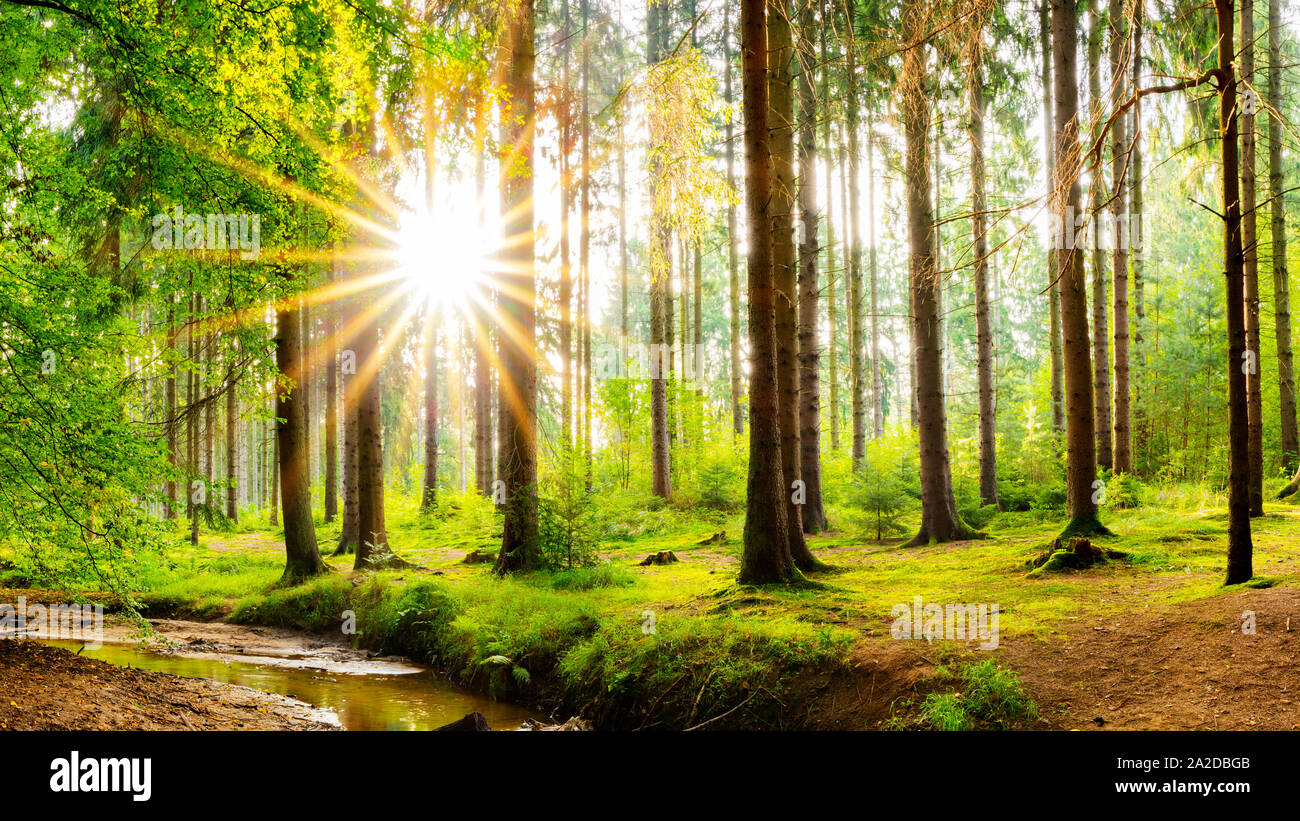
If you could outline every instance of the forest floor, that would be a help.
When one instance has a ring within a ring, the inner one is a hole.
[[[927,695],[962,692],[961,668],[987,659],[1016,672],[1038,715],[1012,726],[1048,729],[1300,729],[1300,507],[1269,502],[1265,518],[1253,520],[1255,580],[1225,588],[1226,515],[1219,504],[1178,503],[1106,512],[1105,522],[1118,536],[1098,542],[1127,556],[1086,570],[1029,577],[1027,562],[1042,554],[1061,522],[1035,514],[998,514],[985,526],[988,539],[908,549],[860,538],[861,522],[809,539],[814,552],[831,567],[804,586],[761,590],[737,586],[740,522],[736,514],[660,510],[661,525],[603,544],[598,566],[500,581],[467,556],[495,545],[491,523],[397,512],[390,525],[389,544],[416,567],[363,579],[351,573],[349,556],[326,557],[335,574],[299,588],[275,589],[284,555],[280,534],[266,530],[210,535],[197,546],[179,545],[153,574],[142,597],[150,616],[179,616],[289,627],[336,636],[341,609],[357,608],[363,642],[380,651],[422,654],[472,685],[550,709],[581,713],[600,727],[682,729],[716,720],[715,727],[858,729],[923,727],[922,706]],[[928,603],[998,604],[1000,613],[997,648],[980,650],[981,641],[893,639],[891,610],[919,596]],[[679,562],[640,567],[643,556],[671,549]],[[322,549],[338,534],[335,524],[321,526]],[[1254,613],[1254,633],[1242,632],[1247,610]],[[497,663],[516,680],[493,676]]]

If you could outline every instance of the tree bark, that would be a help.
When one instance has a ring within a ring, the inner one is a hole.
[[[743,435],[744,425],[743,395],[740,348],[740,282],[736,239],[737,227],[737,210],[734,202],[728,202],[727,222],[729,309],[729,335],[730,397],[732,416],[732,428],[735,436]],[[724,4],[724,26],[722,35],[724,50],[724,99],[729,107],[732,103],[734,95],[732,73],[733,56],[731,42],[730,4]],[[728,115],[725,125],[725,142],[726,170],[728,187],[734,189],[736,185],[734,167],[735,160],[733,116]]]
[[[985,113],[983,55],[983,25],[973,33],[967,89],[970,124],[972,204],[972,222],[974,257],[973,283],[976,315],[980,495],[982,504],[997,506],[996,435],[994,392],[993,343],[988,290],[988,257],[984,119]]]
[[[1056,248],[1049,248],[1047,254],[1049,304],[1052,417],[1054,432],[1063,433],[1065,429],[1064,384],[1061,340],[1062,336],[1060,290],[1058,271],[1058,256]],[[1039,10],[1043,112],[1047,186],[1049,190],[1049,198],[1053,196],[1050,190],[1055,182],[1055,165],[1051,50],[1051,33],[1049,19],[1049,0],[1040,0]]]
[[[1067,487],[1069,521],[1061,535],[1088,535],[1108,533],[1098,519],[1093,485],[1097,471],[1097,442],[1094,429],[1093,372],[1089,349],[1088,308],[1083,249],[1067,239],[1072,232],[1064,229],[1056,238],[1061,299],[1064,382],[1066,397]],[[1053,40],[1055,157],[1056,171],[1052,195],[1054,220],[1065,229],[1074,224],[1074,216],[1081,213],[1082,195],[1079,178],[1082,160],[1079,132],[1077,57],[1078,36],[1076,0],[1052,0],[1051,19]]]
[[[1257,185],[1255,164],[1256,154],[1256,118],[1253,112],[1247,111],[1241,114],[1241,201],[1244,260],[1244,303],[1247,351],[1249,358],[1246,376],[1250,467],[1249,497],[1251,517],[1263,516],[1263,442],[1260,346],[1260,312],[1256,218]],[[1254,87],[1255,65],[1253,0],[1242,0],[1240,16],[1242,43],[1240,60],[1243,79]]]
[[[799,252],[798,360],[799,372],[798,404],[800,456],[800,475],[805,484],[806,496],[801,521],[804,533],[819,533],[827,529],[821,489],[820,460],[820,389],[819,378],[820,356],[817,333],[819,298],[818,268],[819,242],[819,217],[817,201],[816,168],[817,153],[815,129],[818,112],[813,85],[815,66],[813,36],[815,25],[812,1],[804,0],[798,12],[799,43],[798,57],[799,145],[799,201],[803,234]]]
[[[769,126],[774,183],[772,214],[773,280],[775,291],[775,329],[777,341],[777,376],[781,439],[782,472],[786,487],[788,535],[792,560],[800,570],[809,571],[819,564],[806,545],[802,523],[803,505],[798,504],[794,483],[802,481],[799,400],[799,380],[797,263],[794,226],[796,182],[795,173],[793,66],[794,52],[789,0],[768,0],[767,25],[768,29],[770,104]]]
[[[507,89],[501,119],[502,167],[512,171],[502,175],[501,217],[508,243],[503,251],[499,293],[502,333],[498,335],[501,367],[499,394],[499,474],[505,485],[503,540],[494,569],[497,574],[530,570],[540,565],[537,495],[537,456],[535,302],[533,143],[535,120],[535,89],[533,75],[535,60],[533,0],[521,0],[508,20],[503,46]]]
[[[652,494],[666,500],[671,497],[671,443],[669,395],[670,372],[672,368],[671,339],[671,238],[665,217],[652,208],[650,218],[650,240],[654,245],[650,254],[649,282],[651,370],[650,378],[651,450]],[[650,1],[647,5],[647,63],[652,66],[665,60],[668,48],[664,4]],[[650,199],[653,204],[656,171],[652,169]]]
[[[1108,334],[1107,280],[1101,218],[1105,182],[1100,153],[1091,171],[1089,208],[1092,228],[1092,328],[1094,377],[1095,428],[1097,463],[1108,470],[1113,464],[1111,414],[1110,356]],[[1087,47],[1089,79],[1090,125],[1090,144],[1094,144],[1099,137],[1105,109],[1101,86],[1101,61],[1103,21],[1099,9],[1099,0],[1088,0],[1090,25]]]
[[[1111,199],[1113,252],[1112,256],[1114,335],[1114,378],[1113,467],[1116,473],[1132,473],[1130,411],[1128,232],[1128,213],[1126,181],[1129,145],[1125,117],[1121,116],[1114,121],[1111,134],[1112,174],[1113,194]],[[1126,31],[1124,15],[1125,0],[1109,0],[1111,85],[1112,103],[1116,108],[1130,95],[1125,80],[1128,75],[1125,59]]]
[[[846,121],[848,144],[848,171],[850,232],[848,239],[850,245],[848,286],[849,306],[849,354],[852,430],[852,464],[855,472],[862,469],[865,458],[865,391],[863,343],[863,312],[861,264],[862,250],[859,228],[860,221],[859,198],[859,102],[857,70],[857,51],[853,11],[857,6],[846,0],[847,61],[846,70]]]
[[[777,363],[772,245],[773,170],[769,132],[767,0],[740,0],[740,27],[746,180],[748,312],[750,352],[750,445],[743,547],[739,580],[741,584],[764,584],[791,581],[799,577],[789,550],[787,491],[782,472]]]
[[[1300,459],[1300,430],[1297,425],[1297,408],[1291,333],[1284,183],[1282,156],[1282,131],[1278,114],[1268,118],[1271,237],[1275,322],[1279,391],[1280,439],[1283,466],[1287,472],[1295,470]],[[1282,111],[1282,72],[1280,0],[1269,0],[1269,40],[1268,94],[1271,110]]]
[[[1214,0],[1218,33],[1218,58],[1221,146],[1223,174],[1222,212],[1225,218],[1225,267],[1228,346],[1230,468],[1229,473],[1229,539],[1225,585],[1248,581],[1253,576],[1250,514],[1250,455],[1247,383],[1243,360],[1248,346],[1245,313],[1242,309],[1245,269],[1242,229],[1242,203],[1240,199],[1236,78],[1234,68],[1234,5],[1232,0]]]
[[[927,63],[924,0],[907,0],[901,13],[904,44],[900,107],[906,146],[904,182],[908,224],[910,286],[913,300],[913,332],[916,354],[922,514],[919,532],[906,545],[920,545],[973,538],[977,536],[958,516],[953,496],[948,449],[945,402],[943,388],[942,327],[940,321],[940,283],[936,267],[934,215],[930,188],[929,103],[924,86]]]
[[[277,435],[286,553],[286,564],[281,584],[293,584],[324,572],[326,568],[319,554],[312,516],[306,444],[305,416],[300,404],[306,387],[302,353],[301,324],[296,298],[284,298],[277,304],[276,365],[289,384],[276,384]],[[281,277],[289,281],[288,269],[281,269]]]

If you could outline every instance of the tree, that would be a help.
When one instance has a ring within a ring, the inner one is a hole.
[[[988,291],[988,257],[984,120],[985,116],[983,36],[984,22],[981,15],[973,22],[968,44],[968,67],[967,88],[971,153],[972,221],[974,257],[973,282],[976,314],[980,497],[983,504],[997,506],[996,438],[993,361],[993,344]]]
[[[1108,337],[1107,281],[1101,217],[1104,207],[1103,195],[1106,180],[1099,151],[1091,168],[1089,213],[1091,217],[1092,279],[1092,327],[1094,382],[1096,461],[1107,470],[1113,466],[1111,407],[1110,356]],[[1101,59],[1103,23],[1098,0],[1088,0],[1090,25],[1087,46],[1090,112],[1090,143],[1097,144],[1103,137],[1101,130],[1106,105],[1101,88]]]
[[[1267,92],[1271,113],[1268,119],[1269,186],[1276,346],[1277,350],[1279,391],[1280,441],[1284,468],[1289,471],[1297,468],[1300,457],[1300,431],[1297,426],[1296,394],[1291,335],[1284,184],[1280,114],[1283,100],[1281,88],[1282,74],[1280,0],[1268,0],[1268,39],[1269,61]]]
[[[293,584],[324,572],[326,568],[319,554],[312,516],[306,445],[306,419],[300,405],[305,389],[301,339],[301,326],[296,297],[285,297],[277,303],[275,348],[276,364],[281,376],[276,385],[276,415],[279,419],[276,434],[278,446],[286,555],[286,564],[281,584]],[[291,281],[288,268],[281,268],[280,276],[287,283]]]
[[[1263,435],[1260,356],[1260,321],[1256,214],[1256,117],[1251,106],[1241,112],[1241,193],[1244,301],[1247,352],[1248,356],[1246,374],[1248,426],[1248,446],[1250,461],[1249,504],[1251,517],[1263,515]],[[1242,44],[1240,59],[1243,81],[1250,84],[1252,95],[1255,77],[1254,0],[1242,0],[1240,16]]]
[[[651,239],[649,280],[650,300],[651,387],[652,493],[665,500],[671,497],[671,444],[669,396],[669,384],[672,354],[662,355],[672,345],[671,287],[671,255],[670,232],[666,217],[657,206],[651,208],[650,235]],[[653,67],[667,57],[669,34],[664,3],[652,1],[647,6],[647,63]],[[659,169],[651,167],[652,204],[659,201],[653,190]]]
[[[799,369],[798,410],[800,457],[800,475],[805,485],[806,499],[800,514],[804,533],[820,533],[828,527],[823,507],[821,484],[819,350],[817,329],[819,300],[818,268],[819,242],[819,216],[817,204],[816,165],[816,133],[817,105],[813,85],[815,66],[812,37],[816,27],[812,0],[804,0],[799,10],[798,90],[799,112],[799,203],[803,236],[799,247],[798,364]]]
[[[744,421],[742,402],[743,395],[741,373],[740,344],[740,283],[736,242],[737,226],[737,211],[735,201],[729,201],[727,208],[727,233],[728,255],[727,259],[729,296],[729,381],[734,435],[738,436],[743,433]],[[729,110],[733,100],[733,56],[731,46],[730,4],[724,4],[724,21],[721,35],[724,49],[724,98]],[[734,162],[734,117],[729,113],[724,126],[727,185],[734,190],[735,185]]]
[[[1079,176],[1082,164],[1078,104],[1076,0],[1053,0],[1051,9],[1056,171],[1051,192],[1053,219],[1058,228],[1054,240],[1058,256],[1057,267],[1060,279],[1064,381],[1066,400],[1067,492],[1069,520],[1062,535],[1090,535],[1107,533],[1097,516],[1095,488],[1097,460],[1092,389],[1093,370],[1090,355],[1086,288],[1081,249],[1066,241],[1065,227],[1073,224],[1075,214],[1081,213],[1082,197]]]
[[[533,569],[540,563],[537,488],[537,387],[536,378],[533,147],[535,119],[535,88],[533,74],[535,60],[533,0],[520,0],[505,22],[501,52],[506,85],[501,115],[501,213],[505,234],[499,277],[500,322],[499,427],[499,476],[505,487],[503,542],[493,570],[499,575]]]
[[[1112,226],[1112,257],[1114,336],[1114,367],[1113,468],[1118,473],[1132,473],[1130,411],[1128,232],[1127,166],[1130,148],[1126,131],[1126,119],[1122,116],[1115,119],[1111,133],[1111,166],[1113,190],[1111,198]],[[1111,90],[1113,105],[1117,109],[1128,96],[1127,84],[1126,37],[1124,14],[1124,0],[1109,0]]]
[[[1232,0],[1214,0],[1218,34],[1217,53],[1217,78],[1219,86],[1219,120],[1222,169],[1222,212],[1225,230],[1224,247],[1228,343],[1230,468],[1229,473],[1229,541],[1225,584],[1244,583],[1253,576],[1250,516],[1250,459],[1245,358],[1247,347],[1245,312],[1241,309],[1245,274],[1245,256],[1242,233],[1242,205],[1239,188],[1238,105],[1234,64],[1234,5]]]
[[[750,352],[750,444],[743,548],[739,581],[743,584],[766,584],[795,580],[799,574],[790,555],[786,495],[781,462],[780,410],[777,383],[777,355],[772,246],[773,171],[769,130],[767,0],[740,0],[740,36],[746,182],[748,317]]]
[[[863,342],[863,318],[859,192],[859,101],[857,66],[857,50],[854,11],[856,7],[854,0],[845,0],[847,41],[845,48],[847,53],[845,102],[848,158],[847,170],[849,194],[848,218],[850,224],[848,238],[849,248],[847,292],[848,296],[849,354],[852,430],[852,460],[855,471],[861,468],[865,455],[865,398]]]
[[[773,286],[776,290],[774,318],[777,348],[777,386],[780,418],[782,473],[786,487],[788,535],[792,560],[800,570],[809,571],[819,564],[806,545],[802,520],[803,504],[798,503],[794,482],[802,482],[799,399],[797,263],[794,230],[795,201],[794,156],[795,125],[793,79],[794,48],[788,0],[769,0],[767,21],[770,56],[769,78],[771,111],[769,117],[770,141],[773,170],[772,237],[773,261]]]
[[[934,214],[930,196],[929,100],[924,86],[926,74],[926,10],[921,0],[907,0],[901,13],[904,44],[900,107],[906,147],[904,182],[908,224],[910,286],[913,303],[913,336],[916,356],[922,515],[920,530],[907,545],[919,545],[973,538],[978,535],[957,515],[953,494],[948,449],[946,412],[943,386],[942,330],[939,307],[940,279],[936,267]]]
[[[1060,292],[1056,249],[1049,247],[1047,255],[1049,306],[1049,344],[1051,367],[1051,392],[1053,427],[1055,431],[1062,432],[1065,428],[1064,383],[1061,338],[1062,334]],[[1051,60],[1052,51],[1049,17],[1049,0],[1040,0],[1039,7],[1041,66],[1046,181],[1048,190],[1052,188],[1055,178],[1055,164],[1052,85],[1053,80]]]

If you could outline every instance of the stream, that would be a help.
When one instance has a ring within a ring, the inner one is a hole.
[[[167,645],[149,644],[129,640],[123,631],[110,631],[100,648],[83,647],[83,642],[43,638],[41,642],[120,666],[238,685],[288,696],[332,712],[344,730],[430,730],[457,720],[474,711],[482,713],[494,729],[515,729],[528,718],[548,723],[545,715],[525,707],[496,701],[446,680],[431,668],[394,657],[372,658],[362,652],[284,631],[219,624],[161,621],[154,624],[169,641]]]

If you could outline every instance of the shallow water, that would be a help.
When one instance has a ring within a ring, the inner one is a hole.
[[[345,672],[347,665],[332,665],[330,670],[299,667],[299,661],[261,656],[241,658],[238,654],[200,655],[161,654],[130,644],[103,644],[99,649],[83,649],[81,655],[121,666],[241,685],[289,696],[335,712],[345,730],[430,730],[454,721],[475,710],[483,714],[494,729],[514,729],[527,718],[546,720],[540,713],[520,706],[494,701],[445,680],[430,668],[406,663],[384,665],[384,669],[406,671],[397,673]],[[44,643],[77,652],[83,642],[49,640]]]

